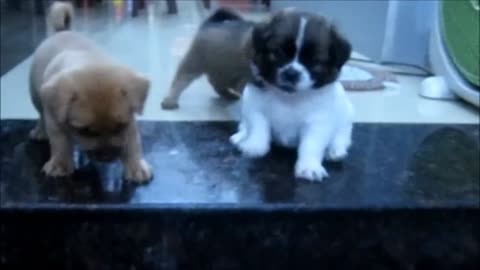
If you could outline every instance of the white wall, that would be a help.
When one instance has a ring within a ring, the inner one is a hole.
[[[295,7],[304,10],[317,12],[333,21],[338,27],[341,32],[345,34],[352,43],[355,50],[374,59],[379,59],[381,55],[384,38],[386,16],[387,18],[388,0],[292,0],[272,0],[272,8],[276,10],[287,7]]]
[[[387,61],[405,62],[424,66],[428,66],[428,49],[430,34],[433,24],[436,1],[416,1],[390,0],[387,16],[385,38],[381,55],[381,59]]]
[[[434,6],[436,1],[428,0],[296,0],[272,0],[272,6],[274,10],[294,6],[300,9],[314,11],[319,13],[332,20],[349,39],[352,43],[355,50],[375,60],[405,62],[425,66],[427,62],[427,51],[430,31],[432,24]]]

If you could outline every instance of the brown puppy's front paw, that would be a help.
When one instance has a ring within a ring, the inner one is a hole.
[[[175,100],[167,97],[167,98],[164,99],[161,104],[162,109],[167,110],[171,110],[178,109],[179,107],[178,102]]]
[[[30,131],[29,136],[30,139],[36,141],[42,141],[47,140],[47,137],[45,132],[41,126],[37,125],[35,128]]]
[[[126,180],[138,183],[144,183],[151,180],[153,177],[153,173],[149,164],[143,159],[140,160],[132,161],[126,164],[125,165],[125,170],[124,177]]]
[[[74,170],[74,165],[72,161],[66,160],[59,160],[51,158],[43,167],[42,171],[46,174],[47,177],[53,177],[53,178],[69,176],[69,175],[73,174]]]

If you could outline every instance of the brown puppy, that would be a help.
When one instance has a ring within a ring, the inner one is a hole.
[[[125,169],[124,175],[127,180],[142,182],[152,178],[151,168],[143,158],[142,149],[134,113],[141,113],[149,88],[149,80],[127,68],[115,62],[89,40],[81,35],[71,31],[61,31],[47,38],[35,51],[30,76],[30,86],[32,101],[41,116],[37,125],[29,134],[32,139],[49,139],[51,154],[49,161],[44,165],[43,170],[47,176],[54,177],[66,176],[74,172],[73,151],[73,143],[76,142],[92,159],[100,161],[111,161],[120,157]],[[49,24],[57,29],[68,29],[69,25],[58,25],[58,21],[70,22],[71,14],[68,8],[53,8],[49,17],[58,20]]]
[[[162,109],[174,109],[178,108],[178,101],[181,94],[190,84],[192,81],[205,74],[215,91],[221,96],[228,99],[238,99],[248,79],[249,69],[249,59],[247,53],[251,32],[254,24],[244,20],[239,16],[229,10],[219,9],[203,23],[195,37],[190,48],[180,64],[172,84],[168,95],[162,102]]]

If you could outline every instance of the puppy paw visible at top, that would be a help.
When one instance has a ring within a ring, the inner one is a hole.
[[[141,159],[142,160],[138,160],[130,162],[126,164],[125,163],[125,168],[124,177],[126,180],[138,183],[144,183],[149,181],[153,178],[153,174],[152,170],[150,166],[145,160]]]

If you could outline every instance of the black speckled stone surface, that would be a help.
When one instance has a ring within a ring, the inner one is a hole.
[[[152,183],[138,187],[124,183],[121,178],[122,170],[121,164],[92,164],[80,153],[76,152],[78,169],[71,179],[54,180],[43,178],[41,168],[48,158],[48,144],[32,142],[25,139],[34,122],[28,121],[1,121],[1,201],[4,208],[18,204],[69,203],[121,204],[125,206],[146,203],[232,203],[240,205],[252,205],[278,203],[306,204],[311,206],[340,208],[393,207],[445,207],[469,205],[477,205],[479,200],[479,126],[400,125],[360,124],[356,126],[353,137],[354,143],[349,156],[343,163],[332,163],[325,165],[331,176],[322,183],[314,183],[293,179],[293,168],[296,156],[295,151],[275,148],[268,157],[257,160],[243,158],[228,141],[228,136],[235,131],[235,124],[222,122],[143,122],[141,126],[146,158],[154,168],[155,177]]]
[[[357,124],[354,130],[354,143],[349,156],[344,162],[326,164],[331,176],[322,183],[311,183],[294,179],[292,170],[296,154],[292,151],[275,148],[267,157],[257,160],[244,159],[228,142],[228,136],[236,129],[233,122],[142,122],[141,127],[146,157],[155,169],[155,180],[146,186],[135,186],[122,181],[120,164],[103,165],[91,163],[80,153],[76,153],[78,170],[71,179],[55,180],[45,179],[39,171],[48,156],[48,145],[26,141],[27,135],[34,122],[30,121],[5,120],[1,122],[0,203],[1,224],[0,259],[2,269],[20,269],[30,263],[51,269],[348,269],[475,269],[480,262],[479,167],[479,125]]]

